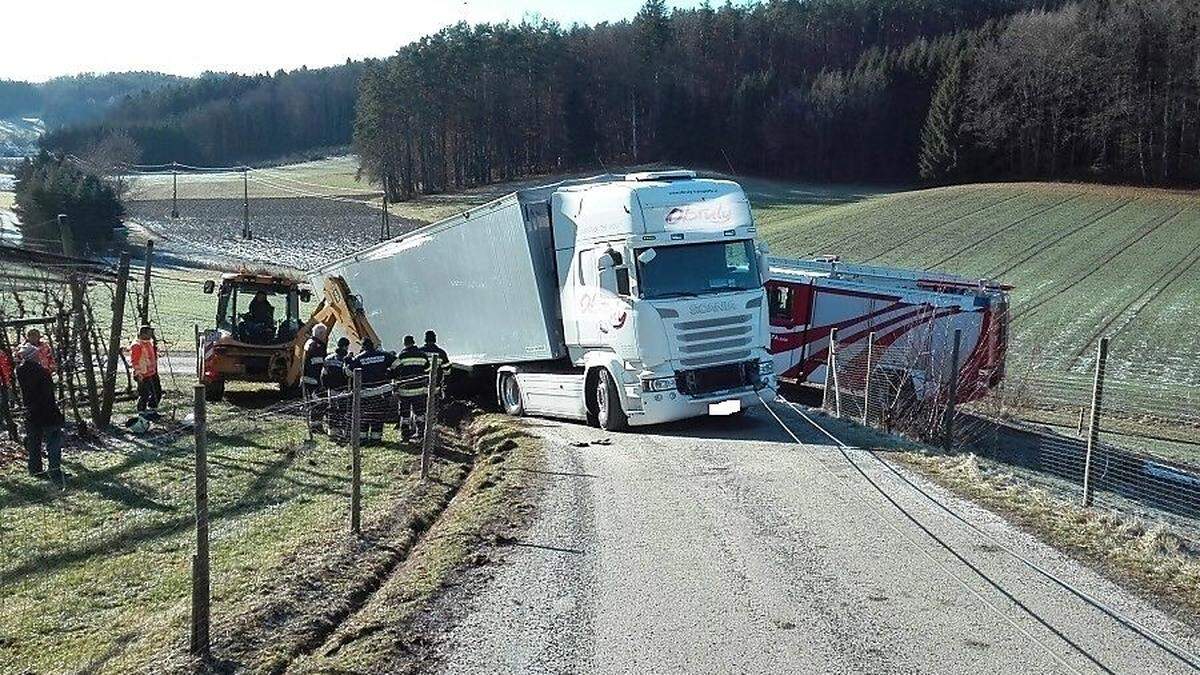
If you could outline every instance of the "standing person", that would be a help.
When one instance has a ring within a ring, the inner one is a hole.
[[[308,409],[308,420],[310,431],[321,431],[324,414],[324,406],[321,397],[321,375],[327,355],[327,343],[328,327],[323,324],[317,324],[312,330],[311,337],[306,341],[303,353],[302,394]]]
[[[321,373],[321,385],[328,398],[327,424],[331,438],[336,442],[344,442],[348,436],[347,411],[349,410],[348,387],[349,381],[345,369],[348,358],[349,338],[343,337],[338,340],[334,354],[326,356]]]
[[[404,349],[398,356],[394,375],[399,379],[397,386],[400,419],[399,426],[402,440],[407,440],[410,436],[419,434],[419,424],[425,413],[425,406],[429,382],[430,360],[425,351],[417,347],[413,336],[409,335],[404,338]]]
[[[17,433],[11,409],[11,400],[10,391],[13,385],[14,369],[14,364],[7,347],[0,347],[0,428],[8,431],[10,437],[13,441],[17,441]]]
[[[40,364],[37,345],[25,343],[18,351],[18,364],[15,374],[21,390],[26,410],[25,419],[25,446],[27,453],[27,468],[30,476],[46,476],[60,483],[64,477],[61,468],[62,430],[65,420],[55,398],[54,387],[49,371]],[[48,472],[43,470],[42,455],[42,445],[44,444],[48,463]]]
[[[156,415],[158,405],[162,397],[162,388],[158,370],[158,353],[153,329],[148,325],[144,325],[140,328],[137,339],[130,345],[130,359],[138,394],[137,409],[139,414]]]
[[[438,358],[440,383],[441,388],[440,393],[444,397],[446,390],[445,386],[451,371],[451,366],[449,358],[446,352],[436,343],[437,339],[436,333],[432,330],[426,330],[424,337],[424,344],[420,349],[431,358],[436,354]]]
[[[356,356],[349,360],[349,369],[361,368],[362,374],[361,409],[362,415],[360,430],[368,445],[377,445],[382,442],[384,422],[389,412],[392,387],[390,380],[390,374],[396,359],[396,354],[378,349],[371,338],[363,338],[362,343],[362,351]]]
[[[26,344],[34,345],[37,349],[37,358],[39,362],[51,375],[57,371],[57,364],[52,350],[49,344],[43,337],[39,330],[35,328],[30,328],[26,334]]]

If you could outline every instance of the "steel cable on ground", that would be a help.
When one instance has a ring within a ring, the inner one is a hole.
[[[1194,670],[1200,671],[1200,658],[1182,647],[1171,642],[1135,620],[1124,616],[1117,610],[1077,588],[1005,545],[993,535],[965,518],[922,488],[918,486],[875,451],[863,449],[866,453],[919,494],[960,523],[982,536],[1015,559],[1083,601],[1167,652]],[[820,432],[835,442],[848,461],[858,467],[844,450],[852,448],[823,427],[786,398],[779,396],[781,400]]]
[[[1085,672],[1071,664],[1047,644],[1018,623],[958,575],[953,572],[945,562],[939,559],[905,533],[894,523],[888,520],[879,509],[868,503],[858,492],[852,492],[855,498],[874,513],[880,521],[901,537],[965,589],[981,603],[1027,638],[1039,646],[1058,663],[1072,672],[1079,673]],[[846,457],[853,467],[889,502],[919,528],[943,548],[1023,610],[1081,653],[1099,668],[1108,674],[1113,672],[1102,664],[1080,647],[1072,642],[1000,587],[981,571],[947,545],[912,516],[889,495],[881,489],[855,464]],[[760,402],[781,427],[798,445],[806,446],[769,405],[759,397]],[[829,468],[818,462],[822,469],[840,482],[840,478]]]

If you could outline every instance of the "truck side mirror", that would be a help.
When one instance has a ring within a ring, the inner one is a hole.
[[[215,282],[212,280],[206,280],[203,284],[203,294],[213,294],[215,290]]]
[[[770,277],[769,260],[768,262],[769,250],[766,242],[760,242],[757,246],[757,259],[759,270],[760,279],[761,283],[766,284]]]

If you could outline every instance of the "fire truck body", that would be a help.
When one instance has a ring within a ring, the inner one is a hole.
[[[957,400],[964,402],[982,397],[1002,380],[1007,342],[1007,287],[987,280],[976,281],[945,274],[845,263],[829,257],[812,260],[773,258],[769,259],[768,297],[772,352],[776,374],[783,383],[824,383],[831,330],[837,328],[836,361],[840,388],[861,389],[866,370],[868,337],[873,331],[872,370],[898,391],[908,391],[919,400],[932,400],[943,395],[951,378],[954,330],[960,330]]]

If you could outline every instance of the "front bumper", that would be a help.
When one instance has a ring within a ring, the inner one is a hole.
[[[773,401],[775,397],[774,377],[768,377],[756,388],[744,388],[723,392],[714,392],[706,396],[691,397],[676,391],[659,392],[655,393],[645,392],[640,393],[640,410],[631,405],[626,407],[629,424],[633,426],[641,426],[671,422],[691,418],[708,416],[710,404],[736,400],[743,410],[758,405],[761,400],[767,402]]]

